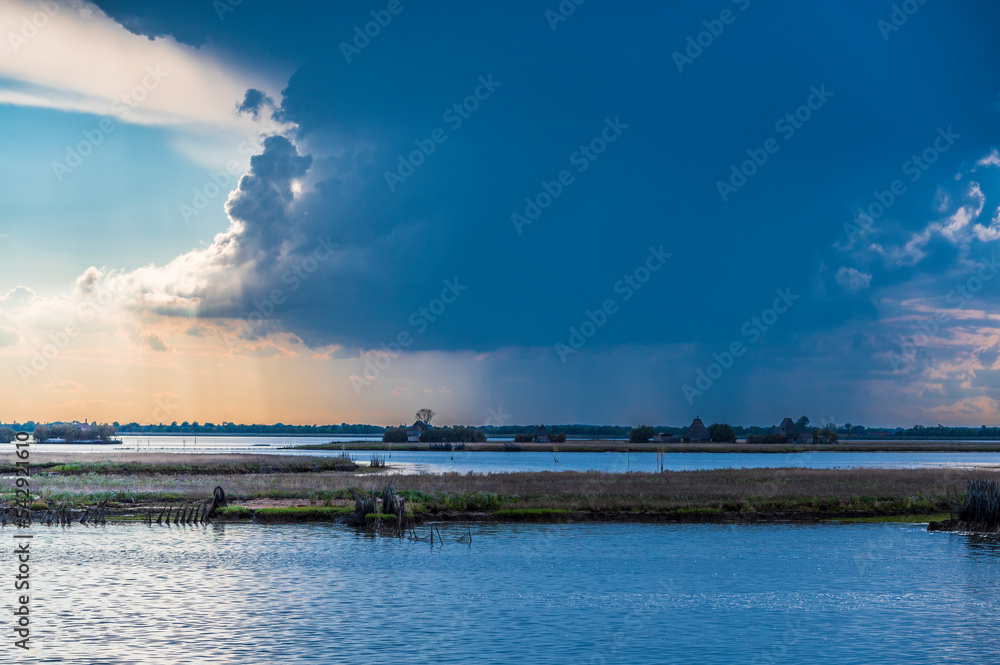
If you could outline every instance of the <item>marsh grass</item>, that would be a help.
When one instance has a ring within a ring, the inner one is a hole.
[[[186,455],[179,459],[172,459],[167,455],[144,455],[137,459],[109,460],[105,459],[97,460],[88,459],[57,462],[50,459],[35,466],[35,474],[69,476],[78,475],[235,475],[258,473],[302,473],[332,471],[353,471],[358,468],[353,460],[341,458],[284,456],[271,455],[261,456],[244,456]]]
[[[961,521],[987,525],[995,525],[1000,524],[1000,484],[997,480],[977,479],[969,479],[967,486],[966,494],[958,516]]]
[[[384,480],[392,482],[413,512],[427,514],[454,512],[495,511],[505,509],[555,509],[586,512],[645,512],[668,513],[686,509],[713,509],[728,513],[778,513],[789,510],[801,513],[934,514],[948,511],[947,490],[953,486],[965,487],[970,471],[961,469],[822,469],[782,468],[778,469],[732,469],[652,473],[554,472],[482,474],[389,474]],[[33,477],[32,485],[36,499],[76,505],[129,499],[137,502],[208,499],[214,486],[221,485],[235,501],[263,498],[306,499],[321,502],[350,498],[347,488],[357,486],[358,475],[327,471],[252,473],[231,472],[160,474],[92,473],[65,475],[50,474]],[[0,494],[13,499],[12,477],[0,479]],[[988,479],[1000,479],[1000,471],[979,469],[975,475]],[[247,459],[234,461],[242,469]],[[223,456],[206,456],[218,462]]]

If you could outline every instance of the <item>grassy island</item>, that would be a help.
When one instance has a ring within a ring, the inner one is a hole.
[[[395,474],[391,468],[374,470],[339,458],[260,455],[139,455],[115,454],[48,454],[44,463],[32,465],[32,484],[35,511],[81,511],[102,503],[110,520],[136,519],[147,511],[208,501],[216,485],[224,488],[229,505],[215,513],[212,520],[274,522],[336,521],[354,510],[350,490],[378,489],[391,480],[415,521],[467,520],[476,521],[638,521],[777,522],[781,521],[941,519],[949,508],[949,493],[966,486],[969,477],[1000,480],[1000,470],[928,469],[860,469],[838,470],[796,468],[612,473],[582,472]],[[1,469],[6,477],[0,495],[8,503],[15,499],[9,469]]]

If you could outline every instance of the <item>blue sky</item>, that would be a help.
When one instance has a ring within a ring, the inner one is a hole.
[[[447,421],[480,424],[502,412],[507,422],[682,423],[692,419],[768,424],[803,413],[820,422],[997,424],[998,412],[996,309],[1000,285],[989,268],[999,237],[998,102],[1000,56],[993,33],[1000,9],[986,2],[871,3],[804,3],[779,7],[750,0],[616,6],[586,1],[557,21],[557,2],[460,7],[404,0],[351,5],[181,2],[153,7],[133,2],[62,3],[35,35],[0,55],[5,284],[15,291],[0,303],[4,363],[21,416],[133,419],[399,422],[428,405]],[[42,370],[21,368],[101,292],[109,303]],[[124,118],[111,109],[151,65],[167,73]],[[109,118],[113,127],[71,173],[52,165]],[[257,114],[235,112],[249,89],[267,93]],[[20,26],[39,6],[14,1],[5,18]],[[380,16],[385,24],[366,43],[355,36]],[[880,200],[887,208],[869,222],[856,216]],[[103,61],[71,52],[97,43]],[[94,379],[109,362],[120,368],[113,379]],[[966,284],[974,298],[952,294]]]

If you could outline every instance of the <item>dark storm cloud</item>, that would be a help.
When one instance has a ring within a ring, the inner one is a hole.
[[[254,120],[258,120],[263,109],[274,107],[274,100],[265,93],[256,89],[252,88],[247,90],[243,101],[236,107],[237,113],[244,114],[250,114]]]

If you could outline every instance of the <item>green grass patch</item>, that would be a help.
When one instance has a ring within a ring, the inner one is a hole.
[[[253,511],[243,506],[227,506],[225,507],[219,508],[215,511],[214,516],[223,517],[236,520],[243,519],[252,519],[253,515]]]
[[[433,501],[434,497],[432,495],[422,491],[416,490],[403,490],[398,493],[408,502],[414,502],[427,503]]]
[[[473,511],[484,511],[489,512],[499,510],[504,504],[518,499],[518,497],[499,493],[482,491],[478,492],[444,493],[432,496],[423,492],[410,492],[415,496],[422,496],[412,501],[421,504],[428,512]],[[405,499],[407,494],[404,490],[403,494]]]

